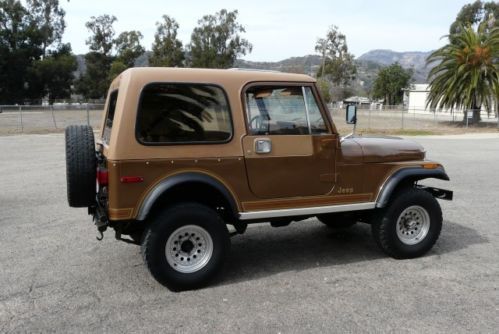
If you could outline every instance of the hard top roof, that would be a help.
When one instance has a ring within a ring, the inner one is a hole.
[[[157,67],[139,67],[135,68],[131,68],[122,73],[120,76],[130,75],[132,80],[147,81],[160,81],[187,82],[197,82],[224,83],[228,81],[241,83],[245,82],[262,81],[287,81],[310,82],[315,82],[316,80],[308,75],[259,70],[243,69],[215,69],[193,68],[179,68]]]

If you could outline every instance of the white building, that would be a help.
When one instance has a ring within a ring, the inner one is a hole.
[[[411,88],[406,90],[406,94],[404,96],[405,105],[407,106],[408,112],[413,113],[428,113],[433,111],[428,107],[426,106],[427,100],[429,93],[429,84],[414,84]],[[460,114],[464,111],[460,107],[453,110],[444,108],[436,110],[439,112]],[[482,105],[482,109],[481,111],[483,115],[486,115],[485,105]],[[491,112],[495,112],[495,107],[493,104]]]
[[[426,106],[428,96],[429,92],[429,84],[414,84],[410,89],[406,91],[408,94],[408,102],[407,107],[409,111],[414,112],[429,112],[430,110]]]

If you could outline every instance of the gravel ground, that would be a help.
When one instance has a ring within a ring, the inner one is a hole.
[[[113,234],[108,232],[102,242],[95,241],[96,232],[84,209],[69,209],[66,202],[63,135],[59,134],[0,137],[0,173],[3,177],[0,182],[0,333],[19,332],[88,332],[239,333],[408,332],[496,333],[499,322],[499,202],[499,135],[481,135],[415,139],[426,147],[429,157],[444,162],[452,182],[426,181],[430,184],[455,190],[455,201],[442,201],[444,225],[441,237],[428,256],[411,260],[394,260],[381,253],[373,243],[368,225],[360,225],[343,232],[333,232],[312,219],[283,228],[275,228],[262,224],[251,226],[245,235],[233,237],[231,254],[219,281],[210,287],[196,291],[172,293],[154,281],[143,264],[138,247],[113,240]]]

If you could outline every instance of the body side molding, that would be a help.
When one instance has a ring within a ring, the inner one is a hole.
[[[321,206],[317,207],[299,208],[289,209],[269,210],[259,211],[239,212],[239,220],[248,220],[272,218],[285,217],[314,215],[328,213],[352,211],[356,211],[374,209],[377,204],[374,202],[367,202],[363,203],[359,203],[341,205]]]

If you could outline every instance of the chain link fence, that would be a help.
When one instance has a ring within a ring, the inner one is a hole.
[[[357,130],[367,132],[400,132],[429,133],[448,132],[458,128],[499,128],[499,123],[497,117],[494,113],[481,112],[481,120],[480,124],[473,124],[471,119],[465,120],[463,111],[430,111],[415,108],[405,109],[400,106],[383,106],[383,108],[368,108],[358,108],[357,115]],[[352,126],[347,125],[345,121],[345,108],[329,108],[337,127],[341,134],[345,134],[351,132]]]
[[[42,105],[28,105],[10,106],[0,105],[0,134],[33,133],[43,133],[63,131],[66,126],[73,124],[88,124],[95,128],[100,127],[102,112],[104,108],[104,104],[76,103],[71,104],[67,103],[66,104]]]
[[[4,106],[0,105],[0,135],[26,133],[39,133],[60,132],[64,131],[65,127],[72,124],[90,124],[94,129],[98,129],[101,124],[104,105],[100,103],[60,103],[49,106],[35,105]],[[462,128],[466,126],[466,122],[463,122],[464,112],[431,112],[420,109],[404,109],[399,106],[383,106],[382,110],[368,107],[358,109],[357,126],[357,131],[386,133],[395,132],[402,130],[406,132],[447,132],[458,127]],[[340,134],[344,135],[351,132],[352,126],[345,123],[345,109],[333,107],[329,109]],[[495,113],[488,114],[483,111],[481,115],[482,120],[478,126],[469,122],[468,127],[490,128],[494,129],[499,126]]]

